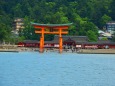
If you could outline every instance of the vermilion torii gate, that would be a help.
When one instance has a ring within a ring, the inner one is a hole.
[[[61,54],[63,47],[63,43],[62,34],[68,34],[68,30],[69,26],[73,23],[63,24],[43,24],[35,23],[31,23],[34,27],[35,29],[36,27],[35,31],[36,32],[34,33],[41,34],[40,41],[40,52],[42,53],[44,50],[44,34],[59,34],[59,51]]]

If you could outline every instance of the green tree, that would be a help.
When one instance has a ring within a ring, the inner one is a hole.
[[[11,22],[9,17],[7,16],[9,15],[3,14],[5,15],[0,15],[0,41],[7,40],[10,38],[11,31],[11,27],[9,22]]]
[[[110,14],[112,19],[115,20],[115,15],[114,17],[115,13],[115,0],[112,0],[111,4],[110,5]]]
[[[96,34],[94,34],[96,33],[91,30],[90,29],[87,33],[88,38],[90,42],[96,42],[98,38]]]
[[[7,26],[4,24],[0,23],[0,40],[2,41],[7,38],[7,31],[6,30]]]
[[[54,14],[54,18],[52,18],[56,21],[54,22],[58,24],[68,23],[69,21],[64,12],[60,11],[59,11]]]
[[[95,24],[94,24],[91,22],[86,21],[82,20],[80,23],[80,26],[78,30],[80,36],[81,35],[85,35],[84,36],[88,34],[86,33],[90,30],[93,31],[97,36],[98,34],[98,29]]]
[[[19,32],[19,36],[22,37],[24,36],[25,39],[32,40],[39,40],[39,35],[37,34],[35,34],[35,29],[31,24],[30,22],[31,20],[29,17],[25,16],[24,21],[24,29],[23,29]]]
[[[70,26],[72,27],[69,28],[69,34],[67,35],[74,35],[74,36],[78,35],[77,29],[75,25],[74,24]]]
[[[101,17],[100,21],[101,25],[101,27],[102,29],[104,25],[108,22],[112,20],[111,17],[105,14]]]
[[[23,17],[24,15],[24,14],[21,7],[22,6],[19,2],[15,7],[14,6],[12,10],[13,10],[14,17]]]

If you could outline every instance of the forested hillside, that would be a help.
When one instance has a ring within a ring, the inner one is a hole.
[[[5,40],[9,39],[10,34],[11,36],[10,32],[12,29],[12,23],[15,17],[16,18],[24,18],[25,22],[25,30],[22,32],[24,33],[19,35],[22,36],[26,39],[37,39],[36,35],[35,35],[33,30],[32,27],[30,29],[30,23],[28,22],[34,21],[32,22],[47,23],[58,23],[60,24],[72,22],[73,24],[69,29],[69,35],[80,35],[95,36],[95,39],[92,40],[96,41],[97,40],[96,37],[98,36],[97,31],[98,27],[100,29],[102,29],[105,23],[112,20],[113,22],[115,19],[115,0],[0,0],[0,40]],[[46,36],[47,40],[51,40],[52,38],[53,37],[48,35]],[[31,31],[32,32],[33,32],[33,36],[29,36]],[[30,31],[30,32],[27,33],[27,31]],[[26,32],[26,35],[23,34],[25,34]]]

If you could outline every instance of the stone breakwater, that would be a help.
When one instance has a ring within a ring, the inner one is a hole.
[[[115,54],[115,49],[82,49],[77,53],[81,53],[92,54]]]
[[[38,49],[34,48],[22,48],[18,47],[20,48],[12,48],[8,49],[10,48],[0,49],[0,52],[29,52],[38,51]]]

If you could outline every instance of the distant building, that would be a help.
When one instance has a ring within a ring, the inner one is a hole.
[[[111,38],[112,35],[110,35],[112,34],[107,31],[103,32],[105,31],[99,30],[98,29],[99,37],[104,37]]]
[[[106,25],[106,31],[112,34],[115,32],[115,21],[109,21],[111,22],[107,22]]]
[[[95,49],[99,48],[100,49],[111,48],[115,49],[115,42],[113,42],[109,40],[100,40],[103,38],[101,38],[96,42],[90,42],[88,41],[88,37],[86,36],[68,36],[64,35],[62,36],[63,38],[63,49],[72,49],[72,46],[74,48],[81,49],[79,48],[88,49]],[[40,41],[34,40],[24,40],[23,42],[19,42],[18,45],[20,47],[37,47],[35,48],[40,47]],[[45,41],[44,46],[46,48],[59,48],[59,36],[57,35],[55,35],[53,40],[51,41]]]
[[[20,34],[18,33],[19,31],[20,30],[24,28],[24,19],[22,18],[16,18],[15,20],[14,18],[13,27],[13,31],[12,32],[16,35]]]

